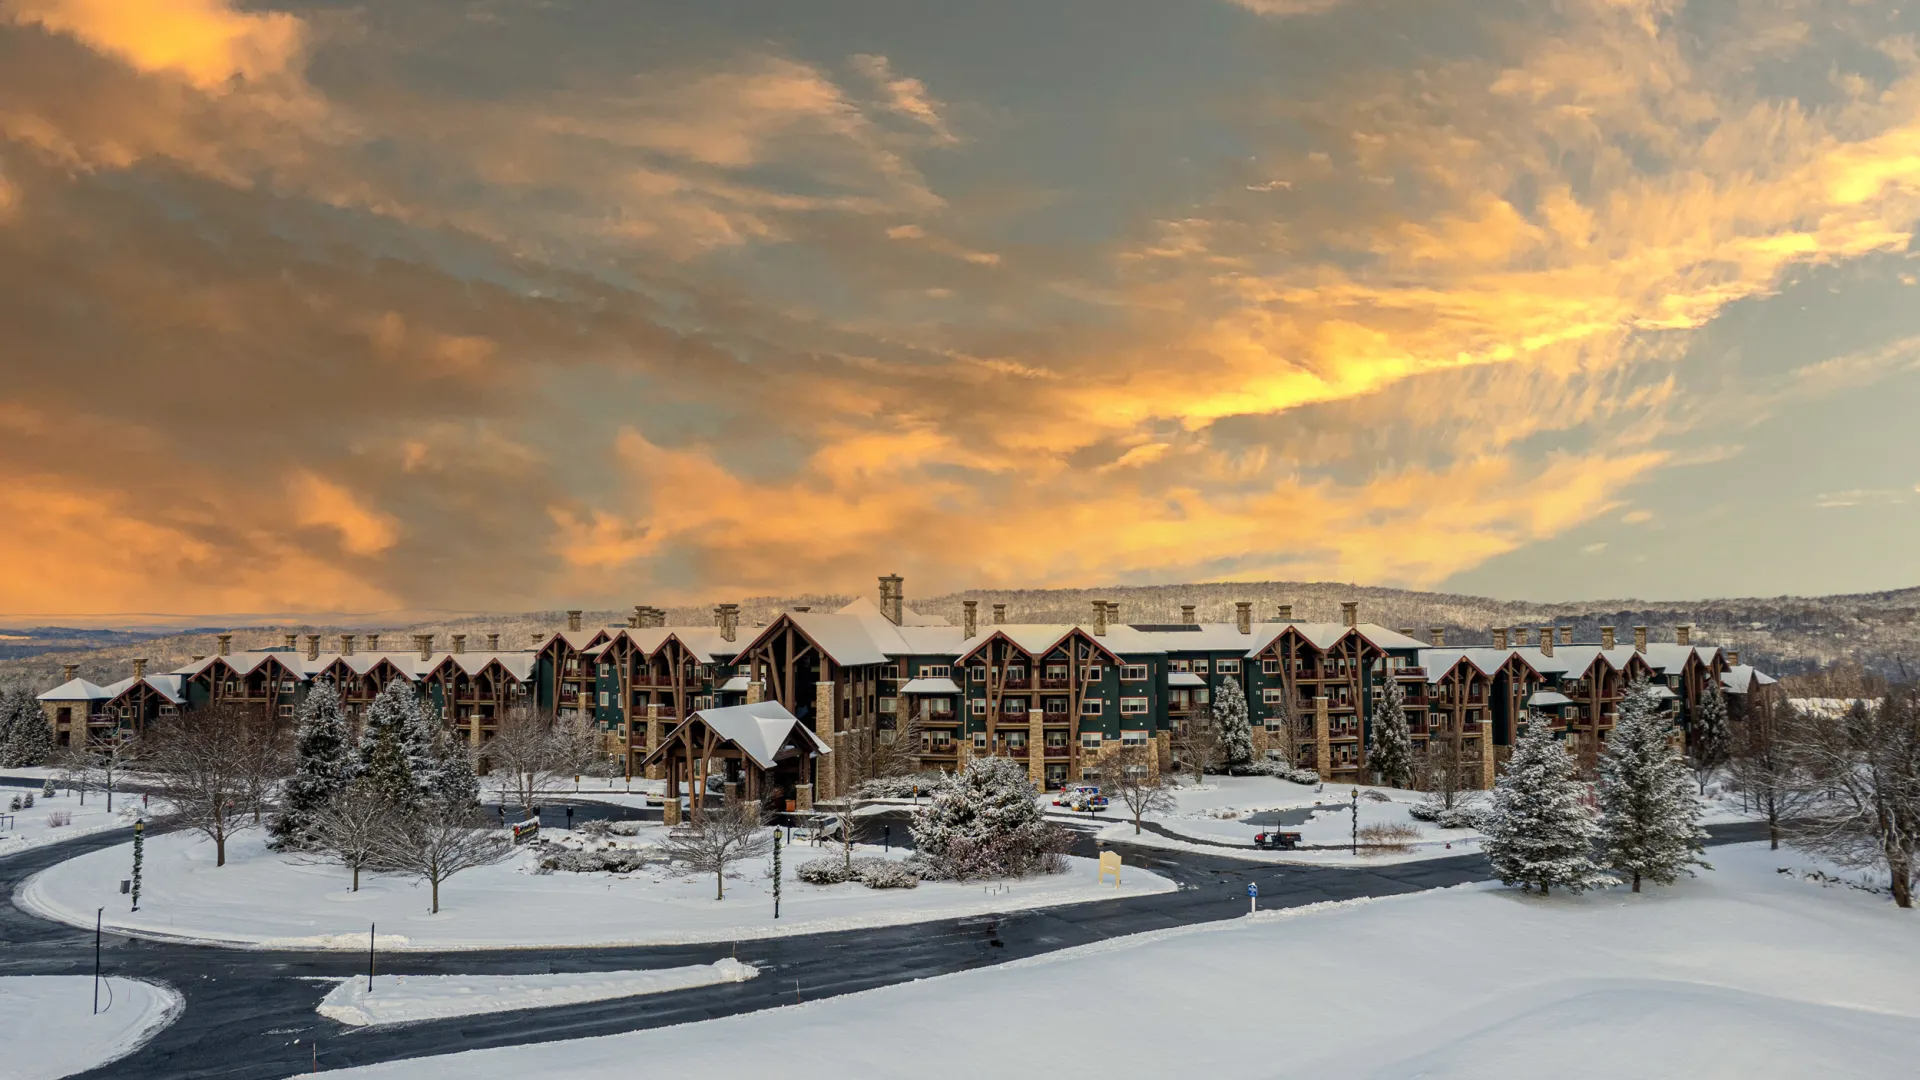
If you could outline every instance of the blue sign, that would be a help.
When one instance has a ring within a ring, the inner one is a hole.
[[[1247,893],[1250,898],[1257,897],[1258,893],[1257,883],[1249,882],[1247,889]]]

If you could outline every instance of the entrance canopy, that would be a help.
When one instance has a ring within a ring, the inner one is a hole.
[[[716,751],[732,750],[764,770],[773,768],[778,760],[832,752],[809,728],[777,701],[765,701],[743,705],[699,710],[665,736],[643,761],[643,765],[665,757],[670,750],[689,745],[704,757]]]

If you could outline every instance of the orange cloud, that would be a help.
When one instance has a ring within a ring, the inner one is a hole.
[[[306,25],[296,16],[277,12],[256,13],[239,11],[228,0],[3,0],[0,14],[18,24],[37,24],[55,32],[72,35],[98,51],[118,58],[144,72],[177,74],[203,90],[217,89],[233,79],[262,79],[286,72],[299,61],[306,39]]]
[[[365,506],[351,491],[308,470],[298,470],[289,477],[288,490],[293,520],[302,527],[320,527],[334,530],[339,536],[343,549],[353,555],[368,556],[379,555],[393,546],[398,536],[393,518]]]

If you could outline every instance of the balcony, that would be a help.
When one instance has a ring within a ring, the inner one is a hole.
[[[1066,677],[1053,678],[1053,677],[1039,679],[1039,688],[1043,690],[1066,690],[1071,689],[1071,680]]]
[[[1034,681],[1030,678],[1021,678],[1017,679],[1009,678],[999,683],[1001,690],[1032,690]]]
[[[1050,746],[1044,748],[1044,757],[1048,759],[1065,759],[1071,756],[1071,746]]]

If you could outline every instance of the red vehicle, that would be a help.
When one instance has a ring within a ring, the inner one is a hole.
[[[1292,850],[1298,847],[1302,838],[1300,832],[1270,830],[1257,833],[1253,844],[1258,849],[1275,850]]]

